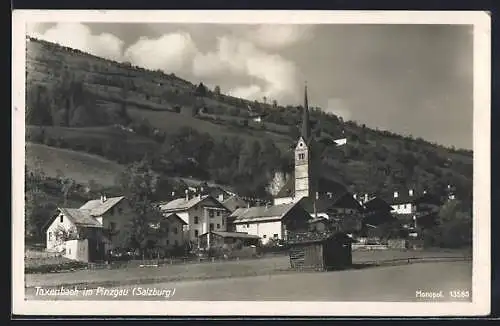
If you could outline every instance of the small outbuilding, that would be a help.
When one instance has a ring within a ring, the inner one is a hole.
[[[311,270],[324,271],[347,268],[352,265],[352,244],[354,240],[346,234],[341,232],[330,233],[308,232],[305,233],[291,235],[288,242],[289,246],[289,255],[291,268],[299,270]]]

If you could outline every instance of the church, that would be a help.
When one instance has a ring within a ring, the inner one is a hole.
[[[270,238],[278,240],[285,239],[291,226],[303,228],[308,228],[306,223],[313,223],[319,219],[327,220],[330,225],[343,225],[343,231],[347,222],[348,226],[346,231],[355,232],[361,228],[361,221],[351,218],[361,213],[363,209],[361,205],[340,181],[336,180],[332,177],[333,173],[321,164],[315,138],[312,134],[309,113],[307,87],[305,87],[301,134],[295,145],[294,152],[294,171],[293,175],[280,190],[275,197],[272,204],[264,207],[251,207],[239,209],[230,216],[237,232],[244,232],[257,235],[265,242]]]
[[[319,160],[320,154],[315,146],[316,140],[312,134],[309,114],[307,86],[305,88],[301,134],[296,144],[294,152],[294,171],[293,175],[275,197],[273,201],[274,205],[297,202],[315,218],[321,217],[329,219],[338,214],[352,214],[361,213],[362,207],[342,182],[334,178],[335,173],[329,173],[327,167],[323,166]]]

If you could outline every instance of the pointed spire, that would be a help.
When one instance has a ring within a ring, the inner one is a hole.
[[[307,83],[306,81],[305,87],[304,100],[304,104],[302,122],[302,129],[301,136],[307,141],[309,138],[311,133],[310,132],[309,113],[308,102],[307,87]]]

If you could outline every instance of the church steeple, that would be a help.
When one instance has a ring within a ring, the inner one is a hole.
[[[305,86],[304,100],[304,104],[302,122],[302,127],[301,136],[305,139],[303,140],[308,141],[311,134],[310,128],[309,115],[308,101],[307,86],[307,82]]]

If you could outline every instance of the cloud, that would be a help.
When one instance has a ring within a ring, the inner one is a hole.
[[[328,100],[326,109],[324,109],[325,112],[333,114],[340,117],[345,121],[351,120],[352,116],[352,115],[344,100],[337,98],[329,98]]]
[[[301,25],[267,24],[265,25],[259,25],[248,32],[247,37],[252,41],[259,46],[266,48],[274,49],[287,47],[293,44],[306,39],[311,36],[312,26],[310,25]]]
[[[249,94],[250,99],[260,99],[264,96],[279,100],[285,97],[296,94],[295,90],[296,70],[295,64],[276,54],[269,53],[255,46],[252,42],[228,36],[218,37],[217,48],[214,52],[200,53],[194,58],[193,67],[193,72],[196,76],[203,77],[224,76],[222,75],[229,74],[247,77],[251,80],[250,85],[240,85],[232,89],[233,94]]]
[[[263,92],[262,88],[258,85],[251,85],[249,86],[245,86],[233,88],[234,89],[229,90],[229,95],[236,97],[250,99],[257,99],[261,100],[261,96],[260,96]]]
[[[167,72],[179,72],[188,67],[198,52],[196,45],[188,33],[180,32],[162,35],[161,37],[154,39],[142,37],[125,51],[124,57],[135,65],[155,70],[160,69]]]
[[[103,33],[96,35],[92,34],[90,28],[80,23],[57,23],[56,25],[41,33],[36,31],[38,30],[37,26],[28,26],[28,32],[31,36],[72,48],[78,49],[91,54],[113,60],[120,61],[122,57],[124,42],[112,34],[108,33]]]

